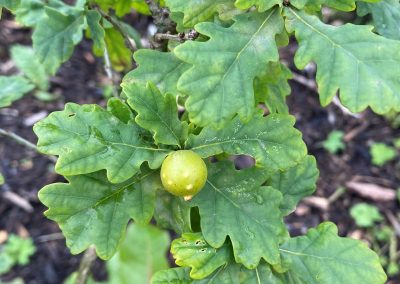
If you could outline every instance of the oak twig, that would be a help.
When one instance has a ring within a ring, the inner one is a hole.
[[[1,128],[0,129],[0,135],[6,136],[7,137],[15,141],[19,144],[24,146],[39,153],[40,153],[37,148],[35,144],[34,144],[22,137],[10,131],[5,130]],[[53,156],[44,156],[46,157],[53,162],[55,162],[58,160]]]
[[[167,38],[164,36],[160,36],[160,34],[167,34],[171,35],[176,32],[176,25],[169,17],[170,13],[168,9],[159,6],[156,0],[145,0],[151,12],[153,18],[153,22],[157,28],[157,32],[158,36],[154,38],[152,42],[151,41],[152,48],[163,50],[166,46],[166,40],[171,39],[175,39],[177,38]]]
[[[175,40],[181,42],[183,42],[187,40],[195,40],[198,36],[199,35],[197,31],[193,30],[191,30],[187,33],[180,33],[176,34],[162,33],[156,33],[154,36],[154,37],[156,41],[169,40]]]
[[[85,284],[89,275],[90,269],[93,263],[96,259],[97,258],[95,248],[91,245],[85,252],[82,259],[78,270],[76,279],[75,284]]]
[[[145,0],[145,2],[146,2],[148,6],[150,11],[151,11],[152,15],[155,15],[159,13],[161,8],[159,6],[157,2],[153,0]]]

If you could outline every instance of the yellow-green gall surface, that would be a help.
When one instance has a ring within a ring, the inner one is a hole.
[[[164,161],[161,168],[161,180],[165,189],[173,195],[180,196],[190,197],[198,193],[204,186],[207,179],[207,168],[205,163],[201,157],[193,151],[187,150],[179,150],[168,155]]]

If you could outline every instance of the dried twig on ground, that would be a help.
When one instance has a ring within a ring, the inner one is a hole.
[[[376,201],[383,202],[394,201],[396,198],[396,191],[392,189],[383,187],[375,184],[358,182],[356,181],[351,181],[346,183],[346,188],[363,197],[369,199]]]
[[[7,200],[13,204],[19,207],[29,213],[33,212],[34,210],[33,206],[25,199],[19,195],[11,191],[3,191],[1,195],[1,197]]]
[[[397,236],[400,237],[400,223],[391,211],[386,211],[388,210],[384,211],[384,212],[387,218],[391,224]]]

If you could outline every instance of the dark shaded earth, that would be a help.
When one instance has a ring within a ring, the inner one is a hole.
[[[302,131],[304,139],[309,148],[309,152],[317,158],[320,174],[316,196],[327,199],[340,187],[357,176],[367,176],[373,182],[386,187],[395,189],[400,186],[400,170],[399,159],[379,168],[371,165],[369,147],[373,141],[391,143],[394,138],[400,137],[400,129],[392,129],[389,122],[369,111],[364,111],[358,119],[344,114],[336,105],[331,105],[324,109],[320,105],[317,94],[303,85],[292,81],[292,93],[288,100],[290,111],[297,119],[296,127]],[[29,265],[22,267],[16,267],[8,274],[0,278],[5,282],[17,277],[22,277],[27,283],[60,283],[71,273],[77,269],[81,256],[72,256],[66,247],[57,225],[43,216],[44,206],[38,201],[37,192],[43,185],[64,180],[54,173],[52,162],[45,157],[0,135],[0,171],[6,179],[6,184],[0,187],[0,231],[31,236],[38,248]],[[12,131],[34,143],[36,138],[32,131],[32,125],[29,120],[37,113],[49,113],[63,108],[65,102],[90,103],[104,104],[101,84],[105,79],[102,62],[91,55],[91,48],[89,42],[83,42],[77,47],[71,60],[62,66],[57,75],[53,78],[50,91],[60,95],[60,99],[48,103],[42,102],[30,95],[15,103],[10,108],[0,109],[0,127]],[[337,223],[341,235],[352,235],[357,228],[349,214],[349,210],[353,204],[360,202],[374,203],[383,211],[390,211],[397,215],[400,209],[398,201],[380,202],[367,200],[354,193],[347,191],[331,204],[329,209],[322,209],[317,205],[302,202],[299,210],[287,218],[288,225],[293,235],[304,234],[307,228],[315,226],[326,219]],[[0,65],[9,64],[8,47],[15,43],[29,44],[30,31],[14,26],[7,18],[0,22]],[[321,144],[332,130],[341,130],[347,134],[359,132],[346,142],[346,149],[337,155],[332,155],[322,148]],[[28,201],[34,208],[32,213],[1,197],[5,191],[11,191]],[[106,278],[102,263],[98,261],[94,270],[96,279]],[[291,46],[284,51],[290,54],[294,48]],[[400,283],[398,278],[391,283]],[[16,72],[12,67],[8,73]],[[305,73],[305,77],[312,76]]]

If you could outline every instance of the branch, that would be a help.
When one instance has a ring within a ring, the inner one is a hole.
[[[145,0],[151,12],[153,19],[153,23],[156,25],[158,37],[154,37],[154,40],[151,42],[152,48],[162,50],[166,48],[167,44],[166,40],[171,39],[164,36],[160,36],[160,34],[171,34],[176,32],[176,25],[169,17],[170,12],[167,8],[163,8],[159,6],[157,0]],[[176,40],[176,38],[173,39]]]
[[[79,269],[77,273],[77,277],[75,283],[76,284],[85,284],[89,275],[89,272],[91,267],[93,263],[96,259],[97,258],[94,246],[90,246],[85,252],[82,259],[80,263]]]
[[[22,137],[12,132],[0,128],[0,135],[2,135],[10,138],[17,142],[17,143],[26,147],[39,153],[40,153],[37,148],[35,144],[34,144]],[[58,160],[53,156],[44,156],[46,157],[53,162],[55,162]]]
[[[94,6],[94,7],[101,15],[104,18],[113,25],[114,28],[118,31],[119,31],[123,38],[124,38],[125,44],[126,45],[128,49],[130,49],[133,54],[137,49],[135,45],[133,44],[131,39],[128,34],[117,20],[113,18],[113,17],[102,10],[97,6]]]
[[[193,30],[191,30],[187,33],[182,33],[184,32],[177,34],[172,34],[164,33],[166,34],[160,33],[156,33],[154,36],[154,37],[156,41],[169,40],[175,40],[181,42],[183,42],[187,40],[195,40],[198,36],[199,35],[197,31]]]
[[[145,0],[145,1],[147,4],[152,15],[155,15],[159,13],[160,12],[160,8],[157,2],[153,0]]]

